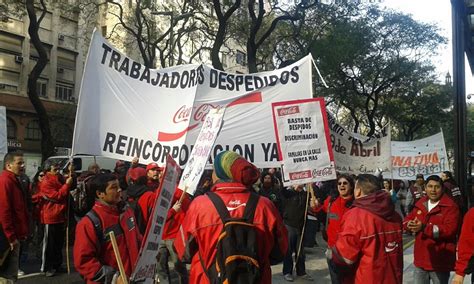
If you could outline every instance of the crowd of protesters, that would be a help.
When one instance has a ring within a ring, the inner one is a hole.
[[[284,187],[279,169],[259,169],[234,152],[225,150],[215,157],[212,171],[206,171],[193,197],[177,187],[172,198],[156,259],[156,278],[161,283],[171,283],[169,261],[173,264],[179,283],[214,283],[215,278],[229,283],[246,278],[246,283],[272,283],[271,265],[283,262],[283,278],[289,282],[299,279],[310,282],[315,281],[305,268],[305,246],[316,246],[316,232],[320,231],[327,244],[326,255],[331,283],[403,283],[403,234],[414,235],[414,283],[448,283],[451,271],[455,271],[452,283],[462,283],[465,275],[471,273],[474,266],[474,210],[467,210],[463,190],[457,186],[450,172],[442,172],[441,177],[417,175],[415,182],[382,180],[380,176],[365,174],[357,176],[339,173],[336,180],[288,187]],[[164,169],[154,162],[142,167],[136,157],[129,165],[119,160],[113,172],[102,171],[97,164],[90,165],[88,170],[76,176],[71,165],[61,173],[58,164],[47,162],[30,183],[24,172],[24,161],[21,153],[10,153],[5,156],[3,171],[0,176],[0,283],[14,283],[23,273],[21,269],[21,255],[27,248],[28,242],[39,248],[38,255],[42,259],[41,270],[48,277],[64,272],[63,251],[67,226],[72,227],[74,243],[73,253],[74,265],[86,283],[121,283],[131,276],[152,214],[155,201],[160,194],[160,184]],[[229,268],[238,272],[234,275],[221,266],[218,257],[226,249],[221,243],[230,221],[250,223],[256,234],[248,234],[248,228],[238,230],[254,243],[245,245],[255,248],[255,252],[246,252],[244,264],[257,266],[256,271],[242,269],[242,263]],[[112,231],[115,235],[125,274],[119,274],[119,267],[108,233]],[[189,273],[186,263],[191,264]]]

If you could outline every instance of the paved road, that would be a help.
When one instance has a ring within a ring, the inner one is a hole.
[[[18,283],[23,284],[47,284],[84,283],[77,272],[73,271],[70,275],[66,274],[59,274],[53,277],[46,277],[38,272],[41,264],[39,259],[33,255],[35,254],[31,252],[27,265],[23,267],[27,275],[19,280]],[[322,284],[326,283],[330,283],[329,274],[327,267],[326,259],[324,254],[326,246],[326,243],[321,238],[319,233],[317,239],[319,246],[312,248],[306,248],[306,267],[307,273],[311,275],[315,280],[314,282]],[[413,262],[412,253],[412,249],[413,237],[407,236],[404,240],[405,247],[409,247],[405,252],[405,270],[404,275],[405,279],[404,283],[413,283],[411,278],[412,270],[409,265]],[[282,273],[282,264],[280,264],[272,267],[273,277],[272,282],[277,284],[282,283],[289,283],[284,280]],[[310,283],[307,281],[296,278],[294,283]],[[71,267],[73,270],[72,259],[71,259]],[[177,281],[172,281],[172,283],[177,283]]]

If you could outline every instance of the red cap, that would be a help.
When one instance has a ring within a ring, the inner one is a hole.
[[[144,168],[140,167],[136,167],[129,169],[128,174],[131,179],[135,181],[141,177],[146,177],[146,170]]]
[[[147,173],[149,170],[156,169],[160,170],[164,169],[157,164],[158,163],[152,162],[153,163],[149,163],[146,168]]]

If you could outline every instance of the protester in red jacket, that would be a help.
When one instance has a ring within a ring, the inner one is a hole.
[[[354,180],[351,176],[344,174],[338,175],[337,184],[338,196],[329,196],[324,202],[324,204],[320,204],[317,200],[317,207],[314,211],[318,212],[318,211],[322,210],[327,213],[326,229],[327,235],[327,243],[329,249],[335,245],[337,236],[341,229],[341,221],[346,212],[348,211],[354,199],[353,195],[354,185]],[[328,260],[328,266],[332,283],[340,283],[337,268],[329,258]]]
[[[41,223],[45,224],[44,228],[43,249],[41,270],[48,277],[54,276],[58,270],[62,269],[61,267],[63,259],[62,251],[65,239],[65,224],[67,220],[67,204],[69,192],[73,179],[70,175],[63,185],[63,178],[59,172],[59,165],[53,162],[46,161],[44,169],[45,175],[40,185],[40,191],[38,194],[42,199],[40,213]]]
[[[178,188],[176,188],[171,204],[171,208],[169,209],[165,225],[163,229],[162,241],[160,242],[158,260],[158,266],[157,271],[160,281],[163,282],[169,281],[170,277],[169,260],[174,264],[174,269],[178,275],[178,283],[188,283],[188,272],[185,265],[178,256],[173,244],[179,229],[184,219],[190,204],[190,200],[189,195]],[[159,196],[160,192],[156,191],[156,198]],[[186,195],[181,198],[182,194]]]
[[[402,222],[401,216],[396,212],[389,195],[381,189],[379,180],[375,176],[367,174],[360,174],[357,180],[354,193],[355,199],[353,206],[343,217],[340,232],[337,238],[336,243],[328,257],[332,258],[335,264],[342,267],[347,266],[353,270],[339,275],[344,283],[362,283],[366,284],[375,283],[402,283],[403,263]]]
[[[28,215],[26,199],[27,197],[27,189],[22,188],[18,178],[24,171],[24,162],[22,153],[7,153],[4,158],[4,169],[0,176],[0,234],[3,234],[6,239],[0,238],[1,257],[5,253],[4,249],[10,249],[11,251],[3,263],[0,273],[0,282],[16,281],[19,267],[19,260],[20,242],[28,237]]]
[[[191,262],[190,283],[210,283],[204,271],[200,260],[200,256],[207,270],[215,262],[216,246],[219,236],[223,228],[223,224],[213,204],[207,195],[201,195],[192,202],[187,212],[182,225],[176,237],[174,244],[180,258]],[[225,151],[218,154],[214,161],[214,173],[213,177],[215,184],[211,191],[215,192],[223,201],[226,205],[232,218],[242,217],[250,193],[248,187],[252,185],[259,177],[258,169],[234,152]],[[287,231],[275,206],[269,199],[260,196],[256,209],[253,223],[258,229],[257,233],[259,262],[262,275],[260,283],[271,283],[271,273],[270,262],[282,261],[288,247]]]
[[[146,166],[147,182],[147,186],[148,186],[150,190],[156,191],[158,188],[160,184],[160,180],[163,172],[163,167],[160,167],[157,163],[154,162],[150,163]]]
[[[465,203],[465,195],[461,188],[458,186],[454,178],[452,173],[449,171],[445,171],[441,173],[441,178],[443,182],[443,191],[458,205],[460,212],[461,216],[463,216],[466,210],[464,209],[466,208]]]
[[[474,271],[474,208],[471,208],[465,215],[460,236],[458,242],[458,255],[455,267],[456,274],[453,280],[452,284],[462,284],[466,274],[471,274],[471,278]]]
[[[98,198],[92,210],[95,213],[90,213],[78,223],[76,230],[76,235],[74,247],[74,264],[76,269],[84,278],[87,283],[109,283],[115,278],[119,280],[117,283],[121,282],[123,275],[119,275],[119,269],[110,238],[105,236],[105,232],[113,229],[117,242],[118,247],[127,278],[130,277],[138,257],[142,237],[137,228],[134,218],[133,210],[127,206],[122,210],[118,206],[121,200],[119,182],[114,174],[99,174],[92,180],[90,185],[95,191]],[[105,237],[104,241],[100,239],[89,214],[94,214],[100,221],[102,231],[100,235]]]
[[[459,226],[459,210],[457,205],[445,194],[443,194],[441,177],[433,175],[428,177],[425,189],[427,195],[419,200],[409,215],[404,219],[405,229],[416,234],[414,253],[414,261],[415,269],[414,273],[415,283],[424,283],[430,279],[437,283],[448,283],[450,273],[454,268],[456,257],[456,237]]]

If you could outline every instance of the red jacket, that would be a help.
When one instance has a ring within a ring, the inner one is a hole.
[[[458,243],[458,258],[455,265],[455,270],[458,275],[464,276],[472,271],[474,262],[474,208],[471,208],[465,215],[463,224],[461,232]],[[469,272],[465,271],[470,268]]]
[[[323,206],[317,207],[314,211],[318,212],[318,211],[322,210],[327,213],[327,227],[326,229],[328,237],[328,247],[333,247],[336,241],[337,235],[340,231],[341,227],[341,221],[345,213],[349,210],[349,206],[346,204],[353,201],[353,197],[346,199],[339,196],[331,203],[331,197],[329,197],[325,200]]]
[[[190,283],[210,283],[203,270],[200,260],[199,255],[201,255],[206,266],[209,268],[215,259],[217,239],[223,228],[223,224],[214,206],[209,198],[205,195],[196,198],[191,204],[183,221],[180,231],[177,235],[174,244],[179,257],[187,261],[191,260]],[[275,206],[269,199],[261,197],[257,205],[254,218],[254,224],[259,228],[258,233],[258,240],[262,240],[258,245],[258,251],[260,263],[262,270],[262,278],[261,283],[271,283],[270,255],[277,255],[282,258],[286,252],[288,247],[287,231]],[[249,193],[245,186],[239,183],[227,183],[223,182],[215,185],[211,190],[217,193],[227,206],[229,208],[235,208],[229,211],[232,218],[242,217],[245,208],[244,204],[246,203],[249,197]]]
[[[451,198],[443,194],[437,206],[428,213],[428,204],[429,200],[426,196],[419,200],[409,215],[405,216],[404,226],[407,230],[407,222],[416,218],[421,221],[424,227],[416,236],[414,251],[414,265],[428,271],[447,272],[453,270],[456,258],[456,237],[459,226],[459,211],[458,207]]]
[[[185,196],[182,201],[181,210],[177,213],[172,207],[180,198],[183,193],[182,189],[176,188],[168,213],[166,222],[163,230],[162,239],[164,240],[175,239],[176,235],[188,209],[191,201],[190,202],[189,196]],[[155,193],[150,191],[146,192],[139,198],[138,203],[140,207],[144,221],[147,225],[151,217],[156,200],[159,196],[161,190],[157,190]]]
[[[75,269],[84,277],[86,283],[110,283],[105,280],[111,280],[115,272],[119,270],[111,242],[107,239],[104,243],[100,243],[97,237],[96,231],[90,218],[86,216],[78,224],[76,228],[76,235],[73,252]],[[140,248],[141,236],[135,224],[133,211],[129,207],[122,213],[114,206],[107,205],[97,200],[93,208],[97,214],[101,221],[103,231],[119,223],[123,233],[116,235],[117,244],[119,249],[124,268],[128,277],[130,277],[137,260]]]
[[[459,186],[454,183],[451,179],[450,179],[443,182],[443,189],[446,194],[457,204],[461,212],[464,208],[465,207],[464,202],[464,195],[462,191]]]
[[[3,170],[0,176],[0,224],[9,242],[12,243],[16,240],[24,240],[28,235],[28,213],[25,193],[22,189],[20,184],[15,174],[7,170]]]
[[[383,191],[376,191],[378,192],[354,200],[353,206],[344,216],[341,223],[341,230],[337,238],[335,246],[333,248],[333,260],[336,264],[353,266],[354,274],[343,276],[344,283],[362,283],[366,284],[375,283],[402,283],[403,263],[402,222],[400,215],[396,212],[393,204],[390,199],[390,195]]]
[[[41,203],[40,215],[41,223],[44,224],[51,224],[64,223],[66,220],[67,208],[67,204],[70,186],[71,185],[66,184],[62,184],[60,180],[60,176],[48,173],[46,173],[43,180],[40,184],[40,189],[39,196],[43,199]]]

